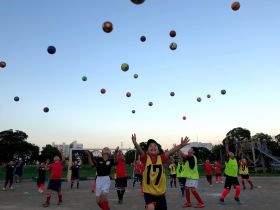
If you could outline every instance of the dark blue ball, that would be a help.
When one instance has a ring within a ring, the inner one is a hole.
[[[146,37],[145,36],[141,36],[140,38],[141,42],[145,42],[146,41]]]
[[[53,46],[49,46],[47,49],[48,53],[51,54],[55,54],[56,50],[57,49]]]
[[[14,96],[14,101],[18,102],[19,101],[19,97],[17,95],[15,98]]]

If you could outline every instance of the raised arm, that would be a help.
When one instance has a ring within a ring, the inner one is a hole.
[[[93,160],[92,159],[91,154],[88,150],[85,152],[87,155],[89,164],[93,166],[94,166]]]
[[[136,134],[132,134],[132,141],[136,149],[137,150],[141,157],[145,155],[145,153],[137,142],[136,139]]]
[[[181,143],[177,146],[178,145],[174,145],[174,147],[170,150],[165,153],[166,157],[168,158],[175,153],[181,149],[185,146],[189,144],[190,141],[188,137],[186,136],[185,138],[181,137]]]

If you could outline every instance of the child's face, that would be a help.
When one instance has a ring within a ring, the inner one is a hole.
[[[233,159],[234,157],[234,153],[230,152],[228,153],[229,157],[229,158]]]
[[[159,151],[157,144],[153,143],[151,143],[148,148],[147,153],[150,155],[154,156],[158,155]]]
[[[211,161],[207,160],[206,159],[206,163],[209,163]]]
[[[46,164],[42,162],[40,165],[42,167],[46,166],[44,165]]]
[[[53,160],[55,161],[53,162],[59,162],[60,160],[59,156],[55,156]]]
[[[188,156],[192,156],[194,152],[193,149],[189,149],[188,152]]]

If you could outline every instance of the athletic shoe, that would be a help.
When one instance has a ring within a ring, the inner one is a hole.
[[[244,185],[243,190],[246,190],[246,187]]]
[[[8,189],[13,190],[14,190],[13,186],[12,186]]]
[[[192,204],[190,203],[186,203],[182,205],[182,208],[192,207]]]
[[[221,181],[221,184],[225,183],[223,182],[225,181]]]
[[[223,198],[220,198],[220,204],[222,205],[226,204],[225,203]]]
[[[204,208],[206,206],[202,203],[198,203],[194,208]]]
[[[6,191],[6,188],[4,186],[2,190],[5,191]]]
[[[49,207],[50,203],[49,205],[49,202],[45,202],[43,205],[43,207]]]
[[[241,203],[239,198],[234,198],[238,205],[239,204],[240,206]]]
[[[254,188],[253,184],[250,189],[253,190]]]
[[[216,184],[218,184],[218,181],[216,181]]]

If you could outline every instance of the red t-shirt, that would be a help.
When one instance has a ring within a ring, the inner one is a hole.
[[[126,177],[126,165],[125,158],[120,156],[117,156],[116,161],[117,159],[116,172],[116,176],[117,178],[121,178]]]
[[[204,166],[206,175],[212,175],[212,164],[208,163],[205,163]]]
[[[166,164],[168,161],[166,156],[164,152],[162,155],[159,156],[161,156],[162,164]],[[141,157],[141,162],[145,163],[146,165],[147,157],[149,155],[146,154]],[[157,156],[150,156],[151,159],[153,164],[156,164],[157,160]]]
[[[63,166],[63,162],[61,161],[57,162],[56,162],[48,166],[49,169],[51,170],[50,179],[60,179],[62,178]]]
[[[221,166],[218,162],[217,164],[214,164],[215,170],[216,175],[217,174],[221,174]]]
[[[134,167],[135,167],[135,174],[139,174],[142,175],[144,170],[144,166],[145,167],[143,163],[136,163]]]

